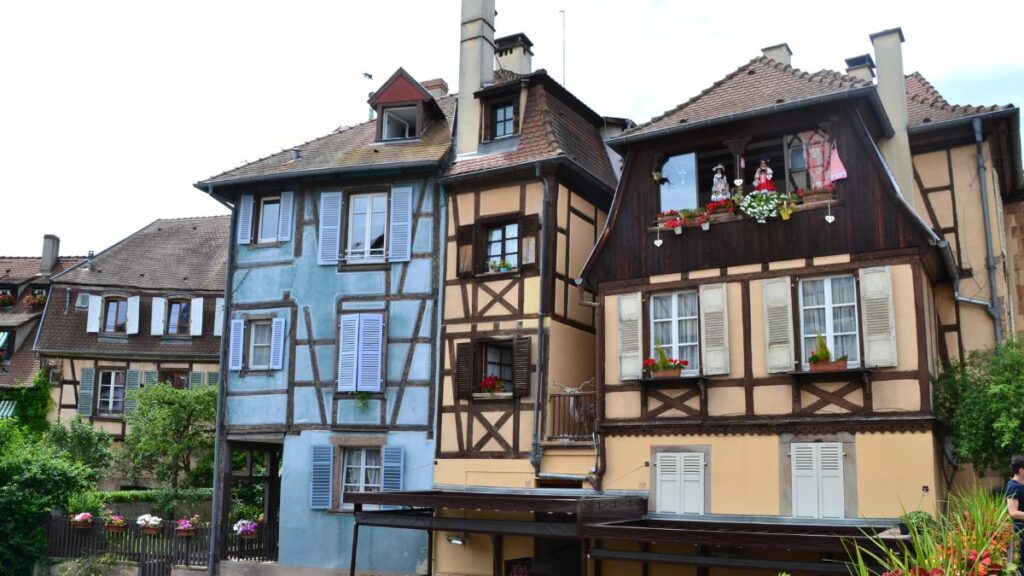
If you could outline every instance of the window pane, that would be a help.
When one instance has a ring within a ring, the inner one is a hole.
[[[0,332],[0,350],[6,350],[10,336],[10,332]]]
[[[803,361],[806,362],[809,357],[813,354],[816,348],[816,336],[804,337],[804,350],[803,348],[804,356]]]
[[[855,285],[853,277],[840,277],[831,279],[832,295],[832,300],[834,305],[841,304],[853,304],[855,297]]]
[[[837,333],[846,333],[850,332],[855,333],[857,330],[857,324],[854,306],[841,306],[833,308],[833,330]]]
[[[504,244],[505,244],[505,254],[514,254],[518,252],[518,241],[514,239],[510,240],[506,240]]]
[[[262,205],[262,211],[260,219],[260,227],[259,240],[272,240],[277,239],[279,210],[279,202],[276,200],[264,202]]]
[[[698,326],[698,321],[695,319],[678,320],[679,343],[695,343],[699,341]]]
[[[698,202],[697,189],[696,157],[694,153],[672,156],[664,165],[661,170],[662,178],[660,189],[660,202],[661,210],[695,208]]]
[[[374,212],[386,212],[387,204],[387,195],[374,195],[372,198],[372,208]]]
[[[819,306],[825,304],[824,295],[824,280],[810,280],[801,282],[801,287],[803,298],[803,306]]]
[[[117,301],[108,301],[105,322],[104,330],[108,332],[113,332],[115,329],[115,323],[117,315]]]
[[[826,335],[826,310],[823,308],[817,308],[815,309],[805,309],[803,312],[803,334],[806,336],[813,336],[819,334]]]
[[[855,361],[859,360],[858,355],[857,339],[856,335],[835,336],[835,349],[833,355],[833,359],[837,359],[845,355],[849,361]]]
[[[500,349],[491,347],[487,347],[486,352],[486,357],[488,362],[501,362],[501,356]]]
[[[375,212],[372,214],[371,225],[371,231],[370,248],[374,250],[381,250],[384,248],[385,228],[385,214]]]
[[[518,268],[518,255],[514,254],[507,254],[505,258],[506,262],[508,263],[511,268]]]
[[[118,301],[117,304],[117,328],[120,332],[126,325],[127,306],[125,301]]]
[[[671,318],[671,312],[672,296],[661,295],[652,297],[652,317],[656,320]]]
[[[506,238],[518,238],[518,224],[514,223],[513,224],[509,224],[505,226],[505,234]]]
[[[697,295],[694,291],[687,293],[678,294],[678,301],[679,317],[693,317],[697,316],[697,308],[698,302]]]
[[[678,359],[687,361],[686,371],[693,371],[697,370],[699,366],[698,349],[698,344],[693,344],[680,347],[680,352],[678,355]]]
[[[494,242],[488,244],[488,256],[501,256],[502,252],[502,246],[501,242]]]
[[[259,323],[253,323],[253,329],[252,338],[255,345],[269,345],[271,333],[271,325],[267,322],[261,322]]]
[[[180,303],[171,303],[170,310],[168,319],[167,334],[177,334],[178,332],[177,328],[179,319],[180,309]]]
[[[487,233],[488,235],[487,239],[490,241],[498,241],[502,240],[502,228],[490,228]]]
[[[253,348],[252,353],[253,358],[251,364],[255,367],[265,367],[269,365],[269,355],[270,353],[269,346],[258,346]]]
[[[364,214],[369,211],[369,199],[365,196],[356,196],[352,198],[353,206],[353,213],[358,214]]]
[[[363,251],[365,248],[366,226],[366,221],[365,216],[354,216],[350,223],[351,228],[350,233],[350,250],[356,252]]]
[[[806,170],[806,164],[803,147],[796,147],[789,150],[790,169],[795,171],[798,170]]]
[[[654,342],[655,346],[671,346],[674,342],[672,331],[673,322],[656,322],[654,325]]]

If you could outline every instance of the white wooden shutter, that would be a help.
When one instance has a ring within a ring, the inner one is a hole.
[[[92,368],[82,368],[80,375],[80,380],[78,390],[78,400],[77,409],[78,415],[86,418],[91,417],[92,413],[95,382],[95,370]]]
[[[280,200],[278,226],[277,237],[279,241],[291,241],[293,225],[294,192],[287,191],[281,193]]]
[[[680,513],[682,509],[681,464],[680,453],[674,453],[658,452],[656,456],[656,508],[655,513]]]
[[[162,336],[165,332],[166,310],[166,299],[159,297],[153,297],[151,308],[151,335],[156,336]]]
[[[860,269],[861,308],[863,316],[864,342],[864,367],[892,367],[897,365],[897,351],[893,305],[891,271],[888,266]]]
[[[359,338],[359,315],[355,314],[341,315],[339,333],[338,374],[337,388],[338,392],[356,392]]]
[[[320,197],[318,263],[322,265],[336,264],[338,260],[340,240],[340,233],[342,206],[341,192],[323,192]]]
[[[124,405],[124,413],[132,413],[137,409],[138,403],[138,393],[140,389],[140,382],[141,372],[138,370],[128,370],[126,373],[126,383]]]
[[[360,314],[359,338],[358,379],[357,391],[376,392],[381,391],[382,378],[383,338],[383,314]]]
[[[103,302],[103,298],[96,295],[88,295],[87,329],[87,333],[98,333],[100,328],[100,324]]]
[[[700,286],[700,303],[699,304],[701,319],[700,327],[701,335],[700,343],[703,371],[704,375],[726,375],[730,373],[729,335],[728,328],[728,300],[727,285],[723,283]]]
[[[309,505],[311,509],[327,509],[331,507],[333,479],[333,460],[334,450],[332,445],[313,445],[311,459]]]
[[[792,317],[792,297],[789,276],[762,280],[764,309],[764,317],[767,372],[773,373],[794,371],[795,362],[794,351]]]
[[[680,512],[690,514],[704,514],[704,469],[705,465],[703,452],[679,453],[680,459],[680,482],[682,489],[682,496],[681,500],[682,508]]]
[[[238,244],[243,245],[249,244],[252,237],[252,232],[254,205],[254,197],[251,195],[242,195],[238,207],[237,238]]]
[[[817,443],[818,453],[819,492],[819,518],[825,518],[836,519],[844,517],[843,455],[841,443]]]
[[[793,443],[791,447],[792,489],[791,495],[793,516],[799,518],[818,518],[819,488],[817,469],[817,452],[815,444],[805,443]]]
[[[245,323],[243,319],[234,319],[231,321],[230,334],[230,339],[228,357],[228,369],[232,371],[239,371],[242,369],[243,357],[243,350]]]
[[[204,298],[192,298],[190,306],[190,336],[201,336],[203,331],[203,316]]]
[[[409,186],[393,186],[391,192],[390,217],[389,259],[393,261],[410,261],[411,251],[412,207],[413,188]]]
[[[386,445],[382,447],[382,478],[381,491],[399,491],[403,490],[404,482],[404,454],[402,446],[398,445]]]
[[[127,298],[127,313],[126,334],[131,335],[138,334],[139,330],[139,314],[140,296],[132,296]]]
[[[283,318],[274,318],[272,322],[270,356],[270,370],[279,370],[283,368],[283,361],[285,341],[285,330],[286,320]]]
[[[642,301],[640,292],[618,295],[618,337],[619,375],[620,381],[639,380],[642,376],[643,365],[642,350]]]
[[[224,298],[217,298],[215,304],[214,333],[215,336],[223,336],[224,311]]]

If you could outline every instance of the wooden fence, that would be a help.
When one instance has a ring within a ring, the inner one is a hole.
[[[171,565],[179,565],[200,567],[208,565],[210,537],[210,524],[199,524],[190,535],[177,534],[173,520],[165,523],[158,534],[144,534],[138,526],[131,524],[125,527],[125,532],[112,532],[99,521],[86,528],[72,526],[69,518],[64,516],[48,516],[46,522],[48,556],[56,558],[73,558],[101,554],[110,554],[118,560],[138,563],[143,576],[169,574]],[[242,538],[229,531],[225,540],[226,558],[232,560],[277,561],[277,527],[270,525],[262,525],[253,539]]]

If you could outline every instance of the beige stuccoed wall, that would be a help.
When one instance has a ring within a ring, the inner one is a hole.
[[[435,485],[471,486],[518,488],[534,488],[534,471],[528,459],[523,459],[439,459],[435,467],[434,478]]]
[[[595,376],[595,344],[596,340],[594,335],[552,320],[550,327],[548,392],[553,393],[563,392],[565,388],[579,388],[587,381]],[[592,385],[587,387],[588,391],[594,389]]]
[[[935,512],[936,494],[941,480],[936,476],[936,448],[933,435],[928,432],[912,433],[869,433],[856,435],[858,498],[861,517],[892,517],[901,515],[904,511],[923,510]],[[922,491],[922,486],[928,486],[928,493]]]

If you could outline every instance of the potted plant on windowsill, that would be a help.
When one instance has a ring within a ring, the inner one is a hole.
[[[848,361],[845,355],[833,360],[824,337],[820,333],[816,337],[816,344],[815,349],[808,359],[810,370],[812,372],[842,371],[847,370]]]
[[[70,521],[71,527],[78,529],[90,529],[93,524],[93,515],[88,512],[83,512],[72,516]]]
[[[688,361],[671,358],[668,358],[663,348],[657,348],[657,358],[650,358],[644,361],[643,365],[648,377],[652,379],[663,378],[676,378],[681,376],[683,370],[688,365]]]
[[[25,305],[35,309],[41,308],[45,305],[46,301],[46,296],[42,294],[38,295],[29,294],[22,300]]]
[[[487,375],[480,383],[479,388],[481,392],[488,394],[499,394],[505,392],[505,384],[497,375]]]
[[[510,272],[512,268],[509,262],[502,260],[496,261],[490,261],[489,266],[491,272],[498,272],[503,273]]]
[[[143,514],[137,518],[136,524],[140,527],[143,534],[152,535],[157,535],[161,532],[163,519],[159,517],[148,514]]]
[[[16,299],[14,295],[9,293],[0,293],[0,308],[9,307],[13,305]]]

